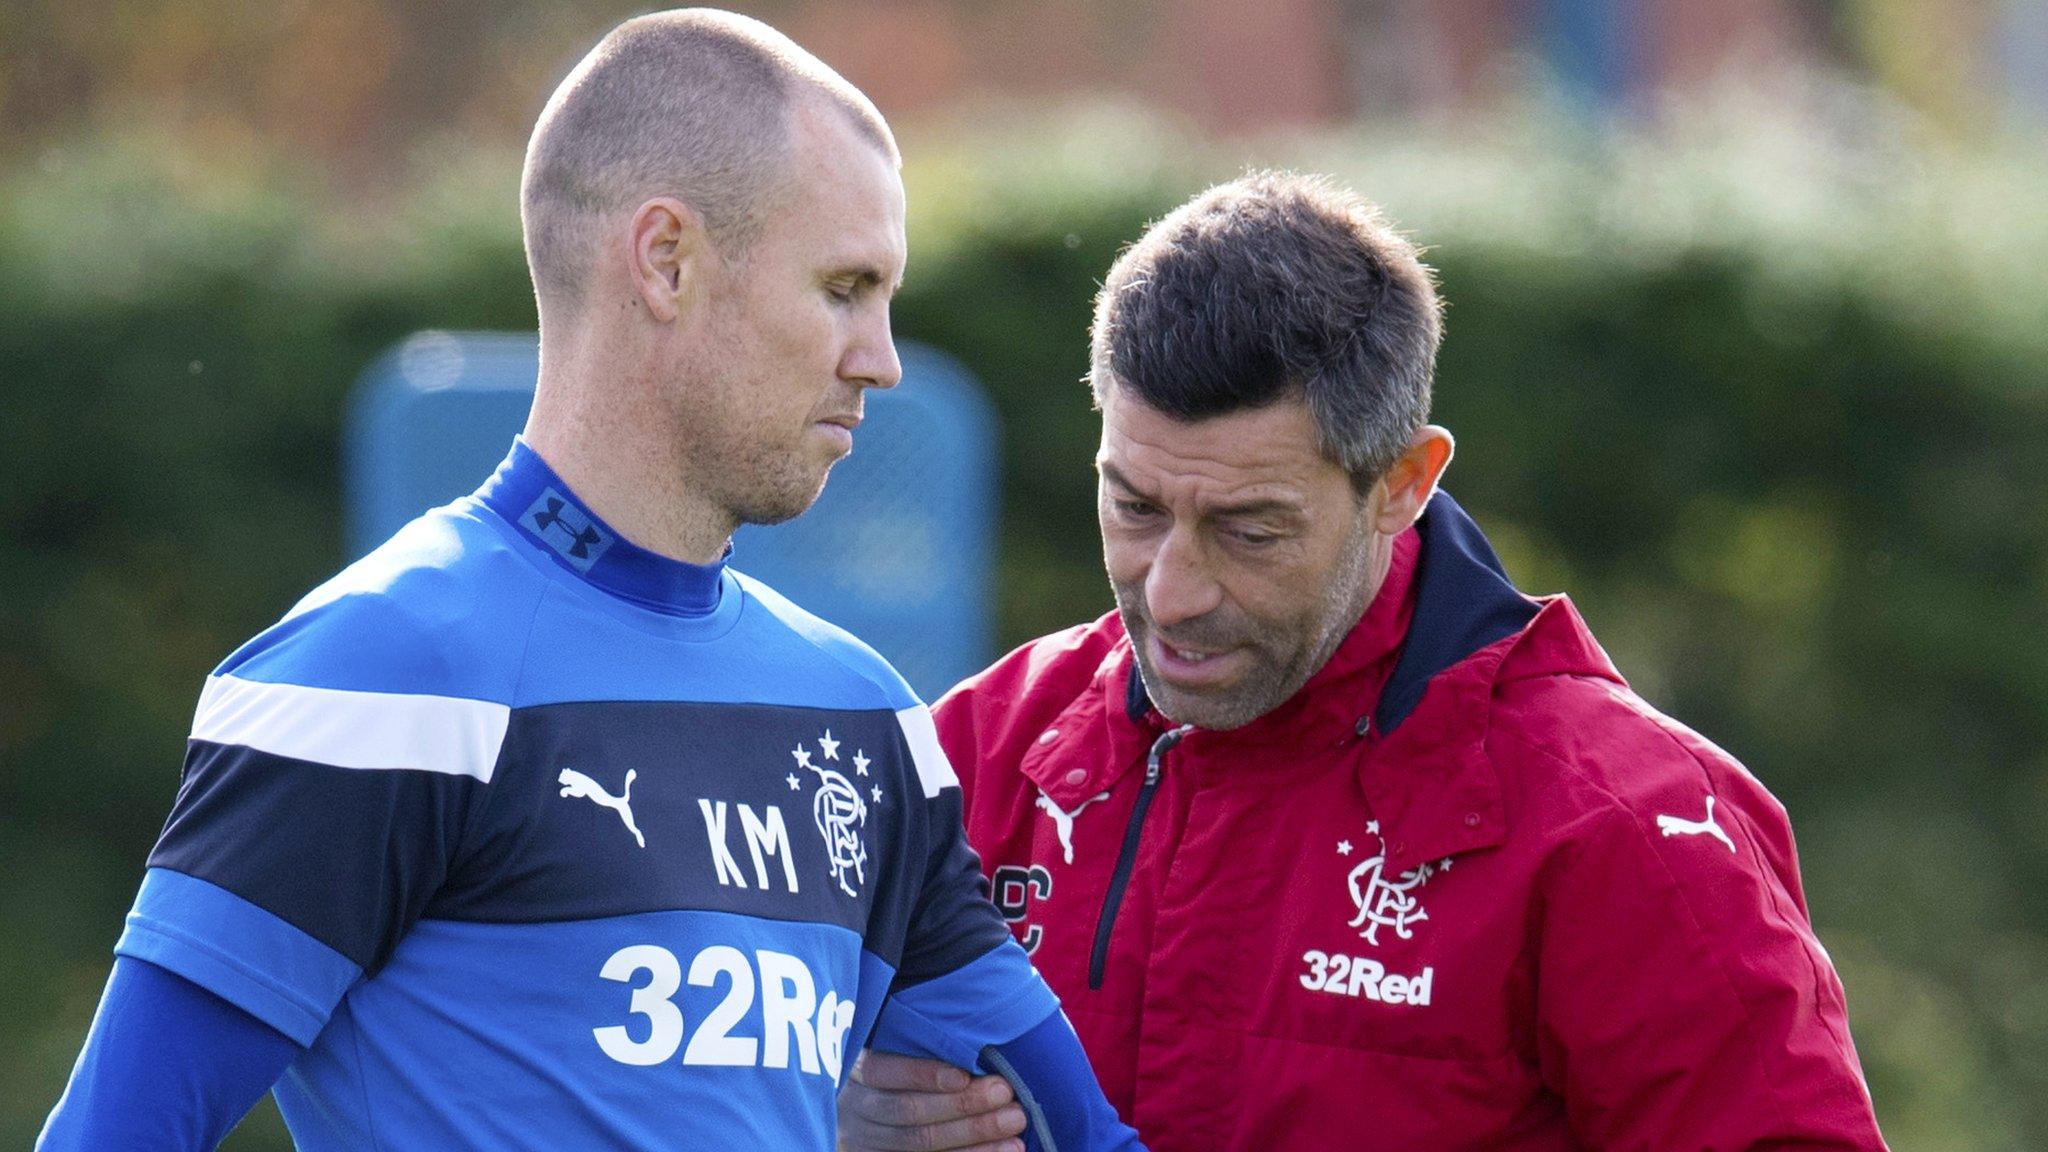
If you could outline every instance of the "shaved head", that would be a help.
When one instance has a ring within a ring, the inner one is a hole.
[[[555,308],[575,312],[587,293],[606,227],[654,196],[673,196],[694,209],[723,258],[743,257],[759,230],[763,206],[782,190],[790,174],[791,112],[797,101],[821,101],[837,110],[894,163],[899,155],[885,122],[865,96],[822,62],[770,26],[745,17],[712,9],[686,9],[641,16],[618,26],[585,57],[556,90],[539,118],[529,144],[522,179],[522,222],[527,257],[543,316]]]

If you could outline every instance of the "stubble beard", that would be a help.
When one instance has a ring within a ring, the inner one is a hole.
[[[740,524],[775,525],[793,519],[809,509],[823,493],[825,478],[819,477],[817,481],[800,489],[794,485],[760,497],[749,503],[734,506],[732,512]]]
[[[722,503],[736,524],[774,525],[788,521],[808,510],[823,493],[831,465],[813,472],[801,451],[758,451],[728,453],[726,459],[714,463],[712,475],[718,477]]]
[[[677,413],[685,429],[696,428],[691,454],[694,479],[734,525],[771,525],[783,523],[807,511],[822,494],[835,459],[819,463],[801,431],[782,443],[771,443],[758,422],[751,400],[762,391],[761,382],[742,371],[723,366],[704,382],[716,410],[708,423],[700,410]],[[724,366],[756,364],[764,357],[755,333],[744,318],[753,297],[746,291],[731,292],[716,320]],[[727,261],[726,273],[742,284],[752,273],[745,255]]]
[[[715,384],[720,410],[707,422],[702,412],[678,414],[685,426],[699,429],[689,453],[692,478],[735,526],[747,524],[774,525],[794,518],[810,508],[822,494],[834,460],[820,462],[801,433],[784,443],[772,443],[743,433],[754,426],[745,399],[755,391],[746,379],[722,379]]]
[[[1296,694],[1328,661],[1359,620],[1377,589],[1374,583],[1376,538],[1362,516],[1344,547],[1342,557],[1311,612],[1288,620],[1267,620],[1240,613],[1235,621],[1213,621],[1207,616],[1175,628],[1173,639],[1196,648],[1220,643],[1249,650],[1254,658],[1251,668],[1236,683],[1213,692],[1182,692],[1159,674],[1151,659],[1148,640],[1154,631],[1144,607],[1143,588],[1111,580],[1114,596],[1150,699],[1173,722],[1218,731],[1240,728],[1276,709]]]
[[[831,467],[828,461],[821,468],[800,435],[793,443],[769,443],[759,439],[728,441],[712,453],[707,478],[720,494],[722,503],[737,524],[773,525],[788,521],[808,510],[822,493]]]

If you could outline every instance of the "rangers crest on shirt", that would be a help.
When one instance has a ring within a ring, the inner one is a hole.
[[[809,750],[800,743],[791,753],[798,765],[815,776],[819,785],[813,796],[813,822],[824,842],[833,880],[845,895],[856,898],[859,894],[854,884],[864,883],[868,854],[863,836],[868,814],[867,802],[853,783],[840,771],[813,762]],[[839,744],[828,728],[817,741],[824,760],[837,761]],[[858,749],[852,759],[858,773],[865,777],[870,760]],[[880,804],[884,794],[878,785],[870,790],[874,801]],[[799,787],[799,780],[792,774],[792,789]]]

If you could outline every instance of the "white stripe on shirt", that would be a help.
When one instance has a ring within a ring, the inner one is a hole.
[[[914,707],[897,711],[896,716],[910,747],[923,791],[927,799],[936,797],[943,788],[959,786],[957,776],[939,742],[932,716],[926,705],[919,704]]]
[[[209,677],[200,699],[191,739],[247,747],[274,755],[352,769],[429,771],[490,781],[510,719],[508,705],[442,696],[354,691],[252,681],[220,674]]]

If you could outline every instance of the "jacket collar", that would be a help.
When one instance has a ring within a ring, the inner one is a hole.
[[[1410,716],[1393,732],[1369,741],[1358,766],[1358,778],[1384,834],[1386,867],[1397,873],[1504,842],[1508,833],[1500,771],[1487,750],[1487,735],[1497,718],[1494,709],[1499,686],[1520,680],[1573,675],[1625,684],[1566,597],[1558,595],[1528,601],[1531,617],[1525,627],[1479,649],[1431,679]]]
[[[1480,528],[1449,494],[1439,491],[1399,548],[1385,586],[1330,662],[1282,708],[1223,738],[1248,736],[1268,747],[1312,748],[1364,734],[1356,770],[1375,818],[1381,823],[1388,866],[1397,872],[1502,842],[1507,832],[1500,777],[1484,748],[1496,683],[1506,674],[1541,674],[1559,669],[1614,675],[1563,597],[1538,602],[1517,592]],[[1113,758],[1066,796],[1054,790],[1068,781],[1046,781],[1055,801],[1068,806],[1108,786],[1142,759],[1143,746],[1166,723],[1149,704],[1127,641],[1117,644],[1098,672],[1101,691],[1093,703],[1110,719]],[[1548,635],[1543,654],[1508,662],[1527,636]]]
[[[1358,778],[1381,829],[1386,868],[1399,875],[1430,862],[1501,843],[1508,833],[1500,777],[1484,746],[1501,664],[1539,616],[1543,606],[1517,592],[1480,529],[1448,493],[1437,493],[1419,524],[1423,539],[1414,618],[1393,673],[1374,707],[1372,731],[1358,765]]]
[[[1358,778],[1383,832],[1386,868],[1396,874],[1505,841],[1508,832],[1500,770],[1487,751],[1499,686],[1517,680],[1569,675],[1623,682],[1566,597],[1528,598],[1515,589],[1477,525],[1446,495],[1439,493],[1422,521],[1423,543],[1415,616],[1395,672],[1375,708],[1375,731],[1358,763]]]
[[[1424,541],[1419,562],[1415,611],[1399,660],[1373,711],[1373,726],[1383,735],[1391,735],[1415,712],[1433,678],[1498,641],[1521,632],[1537,614],[1539,606],[1514,588],[1498,557],[1476,524],[1447,493],[1439,491],[1431,500],[1418,526]]]

